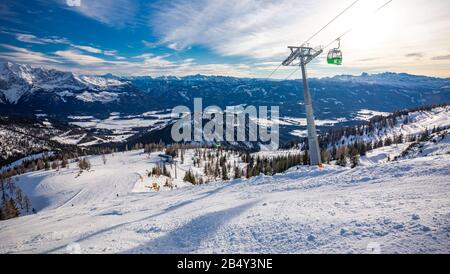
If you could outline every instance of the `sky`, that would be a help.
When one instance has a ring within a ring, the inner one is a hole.
[[[265,78],[290,54],[287,46],[298,46],[356,0],[157,0],[153,1],[135,0],[1,0],[0,5],[0,61],[9,61],[85,74],[145,75],[150,76],[172,75],[178,76],[199,74]],[[450,78],[450,0],[394,0],[378,12],[374,12],[389,0],[360,0],[346,12],[309,42],[311,47],[325,46],[324,53],[308,65],[308,74],[313,77],[321,77],[345,74],[357,75],[363,72],[376,73],[389,71]],[[334,39],[350,30],[341,40],[341,49],[343,53],[343,66],[326,65],[326,51],[339,45]],[[293,72],[292,79],[301,77],[294,67],[281,67],[272,75],[273,79],[284,79]]]

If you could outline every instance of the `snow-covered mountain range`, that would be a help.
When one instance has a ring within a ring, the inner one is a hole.
[[[109,74],[98,76],[88,76],[42,68],[34,68],[27,65],[9,63],[0,64],[0,115],[27,115],[31,114],[46,115],[58,120],[79,125],[88,129],[103,128],[111,126],[115,131],[117,123],[141,128],[150,122],[142,119],[148,113],[167,113],[175,106],[184,105],[192,109],[194,98],[202,98],[204,107],[214,105],[222,107],[241,105],[268,106],[280,106],[280,139],[291,140],[305,135],[305,115],[303,107],[303,92],[298,80],[280,81],[274,80],[197,75],[182,77],[122,77]],[[333,127],[350,125],[369,119],[373,116],[422,105],[446,103],[450,102],[450,79],[436,78],[393,73],[384,73],[371,75],[364,73],[359,76],[344,75],[319,79],[309,79],[319,131]],[[120,128],[123,133],[131,134],[132,129],[125,132]],[[72,117],[85,117],[81,121]]]
[[[245,104],[270,106],[279,105],[282,116],[298,117],[304,113],[298,106],[304,98],[298,80],[279,81],[259,79],[196,75],[183,77],[123,77],[111,75],[95,76],[86,76],[42,68],[33,68],[28,65],[16,64],[8,62],[0,65],[0,112],[9,111],[31,113],[39,110],[47,114],[64,115],[76,113],[85,115],[98,114],[109,114],[112,110],[127,114],[133,114],[170,108],[181,104],[191,105],[195,97],[201,97],[205,105],[218,105],[222,107]],[[435,78],[405,74],[385,73],[370,75],[365,73],[360,76],[351,76],[345,75],[319,79],[311,79],[310,84],[316,111],[320,119],[339,118],[351,118],[357,111],[364,109],[389,112],[422,104],[436,104],[450,101],[450,79]]]
[[[63,72],[51,69],[38,68],[34,68],[28,65],[23,65],[7,62],[0,65],[0,102],[12,104],[18,104],[22,98],[33,96],[33,94],[40,91],[53,92],[59,95],[63,99],[66,97],[74,97],[82,101],[91,102],[95,101],[110,102],[120,95],[113,92],[119,91],[128,84],[127,82],[103,77],[87,76],[76,75],[70,72]]]

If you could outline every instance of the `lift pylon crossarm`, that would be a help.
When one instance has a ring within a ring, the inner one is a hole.
[[[290,56],[286,57],[288,58],[282,62],[283,67],[284,66],[288,66],[292,64],[299,56],[299,47],[293,47],[289,46],[288,48],[292,51],[291,52]]]
[[[316,49],[314,49],[310,47],[302,47],[291,46],[287,47],[291,50],[291,52],[290,56],[283,61],[282,65],[285,66],[296,65],[292,63],[297,59],[301,59],[299,61],[305,65],[307,64],[322,53],[323,49],[320,47]]]

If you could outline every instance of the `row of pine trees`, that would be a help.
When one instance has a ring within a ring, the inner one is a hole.
[[[35,210],[32,206],[31,202],[27,195],[23,193],[22,189],[17,186],[14,181],[12,177],[4,178],[2,174],[0,178],[1,205],[0,206],[0,220],[4,220],[17,217],[24,213],[28,213],[35,212]]]

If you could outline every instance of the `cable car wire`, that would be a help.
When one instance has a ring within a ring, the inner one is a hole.
[[[342,11],[336,16],[326,24],[318,31],[311,36],[304,42],[300,45],[303,46],[311,40],[326,28],[341,16],[347,11],[351,8],[358,2],[361,0],[356,0],[353,2]],[[268,79],[283,65],[281,64],[275,69],[274,69],[266,79]]]
[[[298,67],[293,71],[291,71],[293,72],[289,74],[284,80],[287,80],[295,73],[301,68],[299,67]]]
[[[353,27],[351,27],[341,35],[335,39],[333,40],[328,44],[324,48],[324,49],[328,48],[336,41],[340,39],[344,36],[346,35],[353,30]],[[382,9],[392,2],[394,0],[389,0],[375,10],[373,14],[375,15],[376,14]]]
[[[306,44],[316,36],[327,27],[336,20],[348,10],[353,7],[356,3],[360,1],[361,0],[357,0],[355,1],[340,13],[336,16],[324,26],[318,31],[310,37],[303,43],[300,45],[303,46]]]
[[[282,65],[282,63],[280,63],[276,69],[272,71],[268,77],[265,79],[269,79]]]
[[[326,49],[328,48],[334,43],[338,40],[345,36],[355,28],[351,27],[341,35],[334,39],[322,49]],[[393,0],[389,0],[375,10],[373,14],[376,14],[382,9],[392,2],[393,2]],[[298,68],[295,70],[289,75],[284,79],[287,80],[288,80],[293,74],[297,72],[300,68]]]

